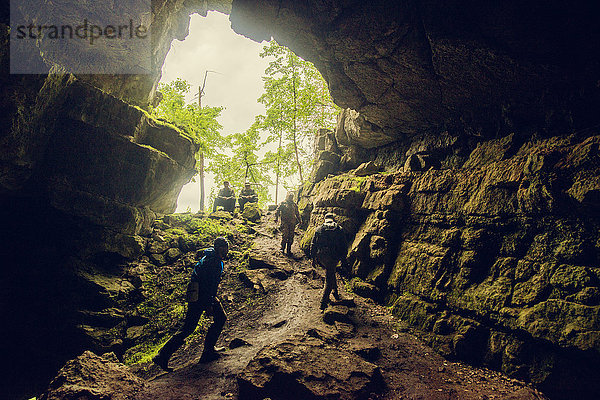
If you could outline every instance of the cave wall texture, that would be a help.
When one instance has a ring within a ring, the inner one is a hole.
[[[216,10],[230,14],[233,30],[254,40],[274,38],[317,66],[327,81],[335,102],[344,108],[335,133],[322,132],[317,141],[318,159],[311,183],[301,189],[302,203],[315,205],[305,242],[328,209],[339,214],[352,242],[349,253],[356,291],[389,303],[396,314],[442,353],[498,368],[511,375],[531,380],[560,399],[576,387],[582,395],[598,394],[593,372],[599,365],[599,203],[598,156],[600,31],[593,2],[541,1],[492,1],[222,0],[155,0],[152,4],[152,75],[8,75],[8,2],[3,2],[0,17],[0,144],[0,179],[3,262],[3,319],[8,327],[2,351],[15,362],[7,393],[22,397],[50,378],[64,361],[95,345],[92,328],[80,329],[82,312],[102,312],[119,296],[119,260],[133,259],[142,252],[154,215],[173,211],[178,192],[194,173],[193,144],[175,128],[151,120],[138,108],[153,103],[160,70],[172,40],[186,38],[190,13]],[[366,160],[386,172],[369,177],[327,177],[357,167]],[[23,14],[36,16],[22,3]]]

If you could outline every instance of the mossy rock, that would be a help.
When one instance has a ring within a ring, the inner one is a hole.
[[[380,289],[376,286],[372,284],[365,282],[361,280],[356,279],[351,282],[351,290],[359,296],[374,299],[379,299],[381,295]]]
[[[260,208],[257,203],[246,203],[244,207],[244,209],[241,215],[244,219],[255,222],[259,220],[262,216],[262,211]]]
[[[230,220],[233,218],[232,214],[226,211],[220,210],[218,211],[216,211],[210,214],[209,215],[208,217],[212,219],[229,220]]]
[[[306,254],[309,254],[310,250],[310,246],[315,233],[315,227],[309,227],[305,232],[300,241],[299,246]]]

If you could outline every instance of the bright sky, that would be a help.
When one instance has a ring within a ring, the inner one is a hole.
[[[266,43],[259,44],[235,33],[231,28],[228,16],[217,12],[211,12],[204,18],[197,14],[192,15],[188,37],[183,41],[173,41],[162,70],[161,82],[169,82],[179,77],[191,84],[193,93],[188,100],[192,101],[203,81],[206,70],[215,71],[219,73],[208,73],[205,89],[205,94],[202,99],[202,106],[225,106],[219,121],[223,127],[222,133],[227,134],[245,131],[254,121],[255,116],[264,113],[264,106],[256,101],[263,91],[263,83],[261,78],[268,64],[268,60],[260,58],[259,54]],[[192,182],[182,188],[176,212],[185,212],[188,208],[195,213],[199,207],[199,184]],[[205,181],[207,197],[215,182],[210,175]],[[205,203],[208,207],[208,198]]]

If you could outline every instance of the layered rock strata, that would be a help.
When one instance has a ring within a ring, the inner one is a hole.
[[[575,135],[528,141],[521,146],[512,135],[501,139],[480,143],[461,168],[433,169],[417,172],[404,167],[364,177],[347,174],[335,176],[302,188],[300,208],[310,203],[314,206],[310,223],[301,245],[306,249],[314,231],[326,212],[335,212],[349,239],[347,272],[354,278],[350,284],[358,294],[372,297],[389,305],[396,316],[414,328],[419,335],[444,355],[490,366],[513,376],[530,380],[557,398],[572,398],[576,393],[587,397],[599,394],[600,388],[593,376],[600,363],[600,271],[599,198],[600,192],[600,136],[580,137]]]

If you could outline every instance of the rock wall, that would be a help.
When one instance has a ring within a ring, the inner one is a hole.
[[[351,285],[358,294],[372,297],[389,305],[395,315],[442,354],[499,369],[512,376],[530,380],[555,398],[596,398],[600,391],[594,372],[600,365],[600,212],[600,152],[600,136],[563,136],[520,143],[511,135],[494,141],[483,142],[474,149],[462,167],[413,171],[408,167],[362,177],[350,173],[336,176],[302,187],[300,207],[311,204],[315,207],[302,244],[306,250],[315,226],[321,223],[326,212],[336,213],[349,238],[347,271],[353,278]]]

